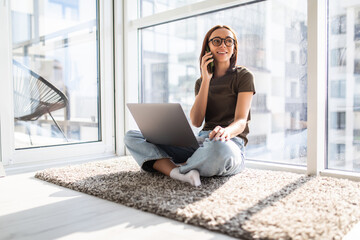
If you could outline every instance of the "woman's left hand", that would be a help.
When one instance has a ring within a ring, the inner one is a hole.
[[[210,132],[209,137],[210,140],[214,139],[216,141],[227,141],[231,139],[230,132],[225,128],[220,127],[222,126],[217,126]]]

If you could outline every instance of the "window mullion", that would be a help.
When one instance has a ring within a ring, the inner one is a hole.
[[[327,4],[327,0],[322,0],[316,1],[308,0],[308,65],[308,97],[308,127],[307,158],[307,174],[313,175],[313,174],[317,175],[325,168],[325,145],[326,141],[325,137],[326,121],[325,117],[326,113],[326,92],[327,54],[327,24],[326,20]]]
[[[115,80],[114,84],[115,90],[115,120],[116,152],[117,155],[125,155],[125,149],[123,140],[125,132],[125,108],[124,75],[124,45],[123,46],[125,36],[124,35],[124,24],[123,17],[125,13],[124,10],[124,2],[120,0],[114,0],[114,25],[113,29],[114,39],[114,67],[114,76]]]
[[[4,4],[0,4],[0,29],[2,29],[2,36],[4,36],[0,38],[0,61],[1,83],[0,94],[1,98],[0,109],[0,114],[1,152],[1,160],[5,166],[11,163],[13,158],[14,140],[14,126],[13,122],[14,116],[13,110],[12,79],[12,67],[11,36],[10,22],[11,20],[9,1],[4,1]]]
[[[125,103],[135,103],[139,101],[139,90],[140,86],[139,81],[139,36],[137,28],[133,28],[131,24],[131,20],[136,19],[137,15],[137,1],[125,0],[123,4],[123,33],[124,31],[123,40],[123,72],[124,86],[123,84],[124,92],[124,103],[123,107],[124,111],[124,117],[125,123],[124,130],[125,132],[131,129],[135,129],[137,126],[130,113],[126,109]]]

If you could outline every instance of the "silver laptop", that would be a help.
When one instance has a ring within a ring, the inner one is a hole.
[[[199,144],[192,130],[180,104],[176,103],[128,103],[127,105],[137,124],[142,134],[147,141],[156,144],[172,145],[177,146],[198,148]]]

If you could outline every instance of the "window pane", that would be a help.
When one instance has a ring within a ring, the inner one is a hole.
[[[250,125],[249,143],[247,147],[247,158],[276,162],[305,165],[307,152],[307,90],[307,28],[306,1],[298,0],[283,0],[279,1],[265,1],[238,7],[147,28],[141,30],[142,41],[142,59],[141,102],[180,102],[188,115],[195,98],[194,93],[195,81],[200,77],[199,62],[199,56],[203,39],[207,31],[216,24],[223,24],[231,26],[237,33],[239,44],[237,64],[248,67],[255,76],[256,94],[253,99],[251,111],[252,119]],[[201,130],[193,128],[195,132]]]
[[[170,10],[175,8],[180,7],[198,2],[205,1],[203,0],[141,0],[139,1],[140,5],[140,17],[144,17],[158,13],[168,10]]]
[[[97,27],[97,1],[63,0],[40,0],[36,1],[20,0],[11,1],[12,15],[13,69],[14,89],[15,145],[16,149],[23,148],[93,141],[98,141],[100,137],[98,99],[99,101],[99,90]]]
[[[328,98],[328,134],[327,167],[331,169],[354,171],[360,172],[360,88],[360,3],[355,1],[349,3],[345,1],[329,0],[329,26],[328,37],[329,41],[328,50],[329,63],[328,68],[328,83],[329,87]]]

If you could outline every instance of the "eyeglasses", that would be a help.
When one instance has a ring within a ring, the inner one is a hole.
[[[224,42],[227,47],[231,47],[234,43],[235,41],[234,39],[230,37],[223,38],[217,37],[215,37],[211,39],[210,38],[209,42],[212,42],[213,45],[217,47],[221,45],[223,41],[224,41]]]

